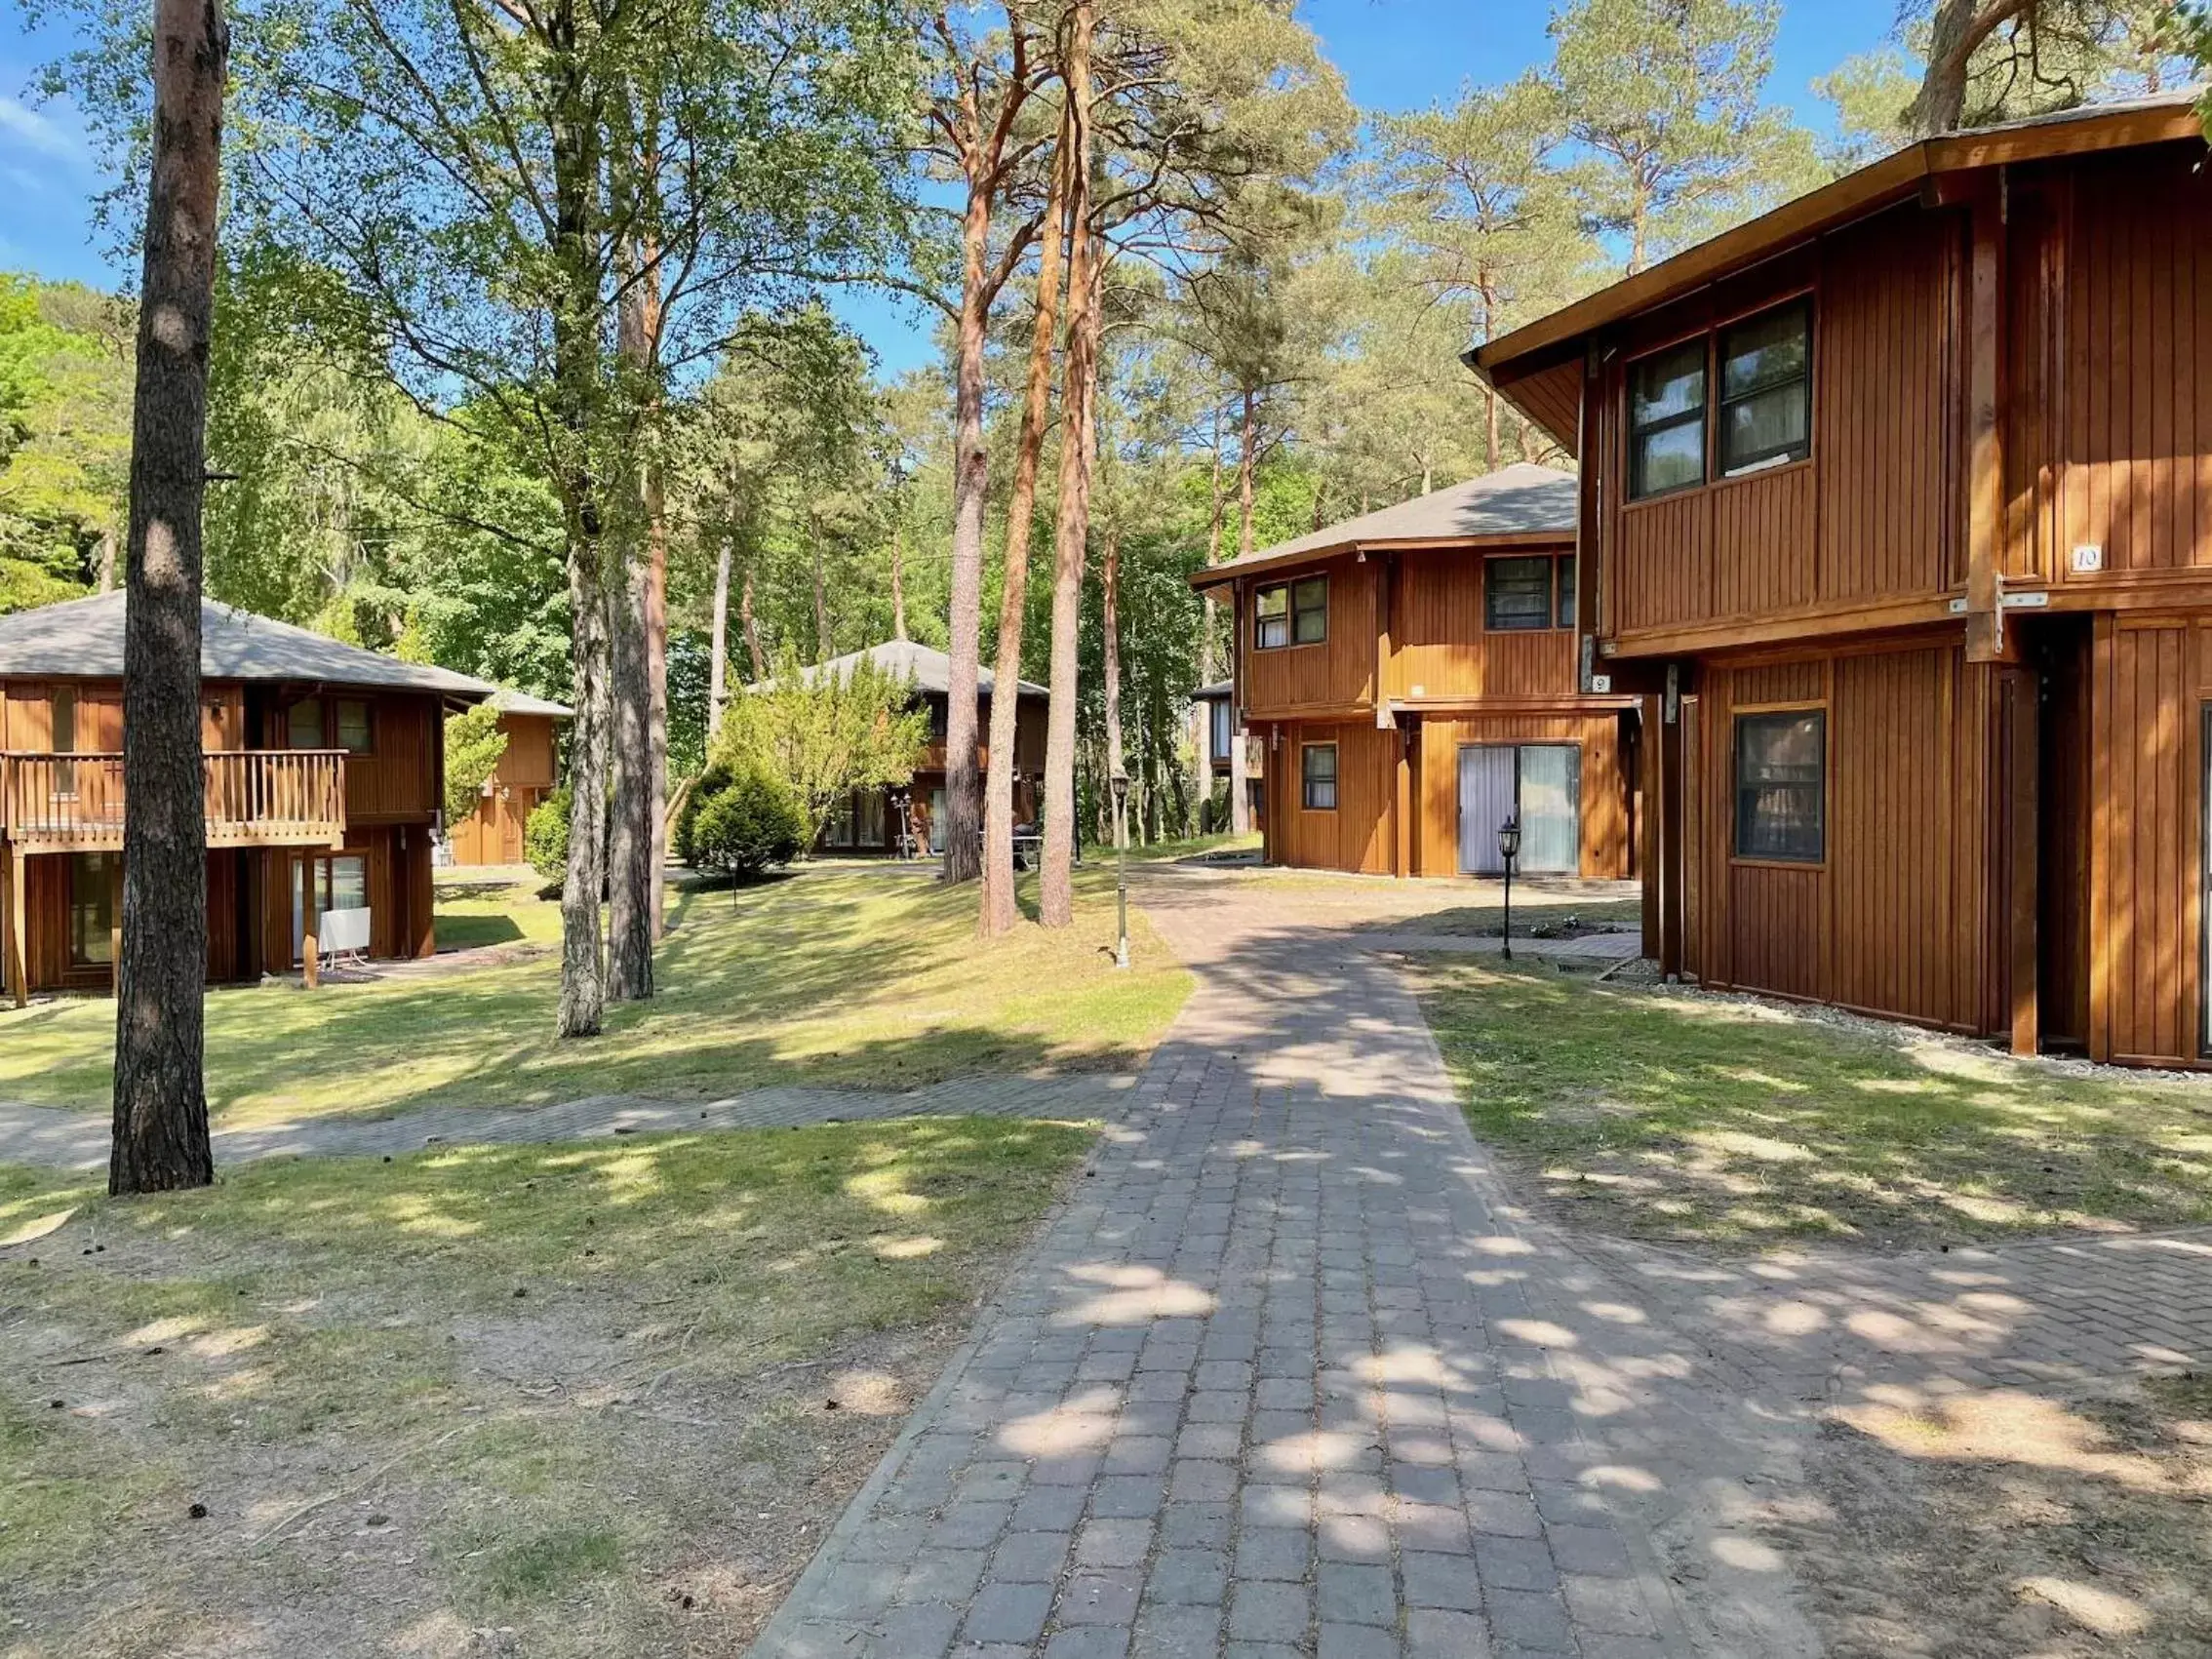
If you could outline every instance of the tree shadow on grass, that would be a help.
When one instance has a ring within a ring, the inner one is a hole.
[[[1879,1037],[1774,1007],[1585,984],[1554,975],[1461,964],[1419,968],[1424,1005],[1477,1132],[1522,1165],[1543,1193],[1578,1224],[1641,1238],[1738,1246],[1826,1238],[1900,1248],[2075,1229],[2165,1227],[2212,1221],[2212,1085],[2076,1076],[1906,1029]]]

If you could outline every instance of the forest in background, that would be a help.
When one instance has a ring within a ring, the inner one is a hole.
[[[1287,5],[1221,5],[1219,52],[1243,54],[1278,91],[1219,105],[1225,178],[1249,155],[1269,155],[1263,210],[1208,217],[1203,197],[1116,225],[1101,290],[1095,448],[1081,625],[1081,796],[1093,821],[1104,791],[1104,570],[1113,566],[1121,715],[1140,835],[1187,832],[1197,798],[1186,695],[1226,658],[1185,578],[1197,566],[1521,459],[1560,457],[1458,365],[1459,351],[1904,143],[1937,18],[1903,16],[1894,46],[1840,65],[1817,87],[1836,111],[1836,134],[1816,137],[1768,99],[1777,8],[1752,0],[1576,0],[1554,17],[1551,61],[1506,85],[1467,88],[1456,103],[1407,114],[1362,113]],[[213,596],[334,635],[568,700],[573,693],[562,503],[542,466],[458,388],[435,402],[330,350],[309,273],[249,236],[223,246],[211,379],[206,582]],[[916,327],[939,327],[943,363],[889,381],[812,290],[750,310],[677,375],[662,432],[670,616],[668,731],[672,769],[691,771],[703,757],[717,576],[725,577],[731,679],[751,680],[785,651],[814,661],[899,635],[946,647],[954,562],[953,385],[956,198],[925,129],[914,139],[901,239],[846,277],[916,295]],[[0,612],[74,596],[112,580],[129,462],[131,302],[21,276],[0,278]],[[2187,75],[2174,11],[2153,0],[2029,8],[1976,44],[1963,119],[1967,125],[2174,85]],[[985,345],[985,437],[991,459],[980,652],[996,653],[1007,512],[1035,303],[1036,254],[1017,251]],[[1027,584],[1024,676],[1047,678],[1052,583]],[[1035,541],[1049,547],[1057,509],[1056,433],[1048,435],[1032,509]],[[1011,180],[1009,202],[1046,188],[1035,177]],[[932,64],[922,62],[913,98],[927,107]],[[1003,52],[1003,36],[977,34],[966,50]]]

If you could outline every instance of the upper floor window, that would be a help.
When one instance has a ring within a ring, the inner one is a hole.
[[[1706,477],[1707,342],[1702,336],[1639,361],[1630,368],[1630,497],[1639,499],[1704,484]]]
[[[1231,753],[1232,731],[1232,712],[1229,698],[1219,698],[1211,701],[1210,712],[1211,733],[1210,755],[1213,760],[1227,760]]]
[[[1735,721],[1735,854],[1744,858],[1819,864],[1825,857],[1825,710],[1815,708],[1739,715]]]
[[[59,755],[70,754],[76,751],[76,690],[69,686],[56,686],[51,693],[51,752]]]
[[[1724,331],[1720,337],[1719,470],[1723,477],[1801,459],[1808,455],[1811,402],[1811,338],[1809,306],[1799,302],[1739,323]]]
[[[335,705],[336,721],[336,747],[355,754],[369,754],[373,747],[373,730],[370,706],[367,701],[359,699],[340,699]]]
[[[1288,645],[1307,645],[1324,642],[1327,634],[1327,577],[1318,576],[1257,588],[1254,595],[1254,645],[1257,650],[1277,649]]]
[[[1546,555],[1488,559],[1484,565],[1484,625],[1489,631],[1515,631],[1570,628],[1574,625],[1574,560],[1571,555],[1557,557]]]
[[[287,711],[287,746],[294,749],[321,749],[326,743],[324,705],[321,699],[310,697],[292,702]]]

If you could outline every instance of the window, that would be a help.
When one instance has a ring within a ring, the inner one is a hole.
[[[50,750],[57,755],[72,754],[76,748],[76,690],[68,686],[57,686],[51,694]],[[55,767],[53,789],[58,797],[73,798],[77,792],[74,763],[62,762]]]
[[[1562,630],[1576,627],[1576,560],[1570,555],[1562,557],[1557,561],[1556,625]]]
[[[1515,864],[1516,874],[1577,875],[1581,866],[1580,790],[1581,751],[1575,744],[1463,745],[1458,752],[1459,869],[1464,874],[1494,876],[1503,873],[1504,861],[1498,847],[1498,830],[1510,818],[1518,824],[1521,837]]]
[[[1288,586],[1280,584],[1256,589],[1254,596],[1254,648],[1263,650],[1280,648],[1289,644],[1288,603]]]
[[[1808,454],[1811,389],[1810,308],[1800,302],[1735,325],[1720,336],[1719,472],[1727,477],[1803,458]]]
[[[1210,709],[1211,731],[1210,759],[1217,761],[1227,761],[1231,755],[1232,730],[1232,713],[1229,698],[1223,697],[1212,701]]]
[[[852,796],[849,793],[839,798],[832,808],[823,837],[825,847],[835,849],[849,849],[854,845],[855,831],[855,819]]]
[[[881,788],[869,788],[860,792],[858,800],[858,817],[855,838],[857,845],[872,848],[883,848],[887,842],[887,792]]]
[[[1301,754],[1302,806],[1306,810],[1332,811],[1337,809],[1337,746],[1332,743],[1304,745]]]
[[[938,743],[946,742],[949,731],[949,696],[933,696],[928,699],[929,734],[931,740]]]
[[[292,863],[292,955],[296,965],[303,959],[306,898],[309,883],[313,884],[319,917],[336,911],[361,911],[369,908],[366,855],[358,854],[320,855],[306,854]],[[329,950],[326,933],[320,933],[325,951]]]
[[[1632,365],[1630,373],[1630,496],[1640,499],[1703,484],[1706,476],[1707,341],[1701,336]]]
[[[366,701],[358,699],[340,699],[336,704],[337,747],[353,754],[366,754],[372,751],[372,728],[370,706]]]
[[[118,853],[72,854],[68,861],[68,942],[70,967],[80,968],[96,968],[113,966],[114,882]]]
[[[1485,628],[1494,631],[1538,630],[1553,626],[1553,559],[1549,557],[1491,558],[1484,565]]]
[[[1325,640],[1327,631],[1327,581],[1325,577],[1312,577],[1299,580],[1291,587],[1292,643],[1300,645],[1320,643]]]
[[[287,745],[294,749],[319,749],[325,747],[325,729],[323,704],[320,698],[306,698],[292,703],[287,712]]]
[[[1808,863],[1820,863],[1825,857],[1825,710],[1812,709],[1740,715],[1735,720],[1735,852],[1738,857]]]

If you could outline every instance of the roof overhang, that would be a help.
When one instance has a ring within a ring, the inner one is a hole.
[[[1230,584],[1248,577],[1310,567],[1348,557],[1363,559],[1370,554],[1435,551],[1481,553],[1536,547],[1554,547],[1571,544],[1576,536],[1573,527],[1536,533],[1522,531],[1477,536],[1356,540],[1270,557],[1260,556],[1204,569],[1188,577],[1193,588],[1202,591]]]
[[[2075,112],[1921,141],[1464,354],[1461,361],[1556,438],[1570,455],[1578,454],[1582,366],[1585,342],[1609,325],[1663,306],[1868,216],[1916,198],[1944,176],[2005,165],[2127,148],[2203,137],[2194,102],[2167,98],[2085,113]]]

